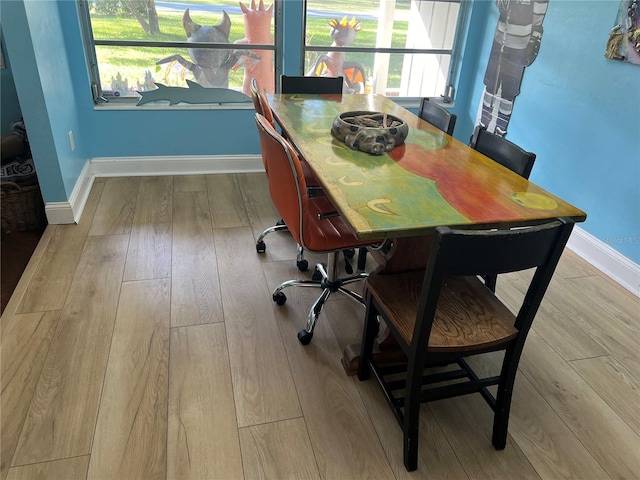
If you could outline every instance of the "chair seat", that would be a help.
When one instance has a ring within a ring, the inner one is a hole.
[[[375,240],[358,240],[352,232],[352,229],[340,215],[331,216],[322,219],[318,219],[318,214],[326,214],[336,209],[326,197],[315,197],[308,200],[309,213],[314,220],[308,220],[303,223],[303,245],[307,250],[317,252],[326,252],[370,245],[376,242]]]
[[[451,276],[446,278],[443,284],[427,350],[434,352],[454,352],[487,349],[515,338],[518,332],[514,325],[515,315],[495,297],[493,293],[476,277],[455,277]],[[406,344],[411,345],[419,304],[424,276],[424,270],[394,275],[371,275],[366,281],[366,286],[379,304],[385,305],[385,312],[392,320]]]

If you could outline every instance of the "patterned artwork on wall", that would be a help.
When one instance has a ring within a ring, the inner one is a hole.
[[[621,0],[614,26],[610,32],[605,54],[607,58],[624,61],[640,65],[640,0]]]

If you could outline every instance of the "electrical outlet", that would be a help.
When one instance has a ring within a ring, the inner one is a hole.
[[[75,149],[75,143],[73,133],[74,132],[70,131],[68,133],[71,150],[72,151],[76,150]]]

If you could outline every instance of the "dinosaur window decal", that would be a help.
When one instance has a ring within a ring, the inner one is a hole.
[[[456,36],[461,27],[466,5],[460,1],[428,0],[411,0],[400,2],[393,0],[366,1],[338,0],[331,2],[331,9],[325,8],[323,0],[307,0],[306,5],[306,17],[305,74],[309,76],[343,76],[345,80],[344,93],[378,93],[386,95],[403,97],[446,96],[455,73],[452,69],[455,64],[456,48]],[[325,30],[318,30],[317,23],[322,23]]]
[[[85,33],[93,39],[89,65],[93,65],[94,97],[107,101],[112,98],[139,98],[138,104],[167,100],[169,104],[182,103],[244,103],[250,101],[250,82],[255,76],[267,90],[273,91],[274,79],[275,24],[273,4],[265,6],[264,0],[236,1],[223,0],[218,4],[192,3],[155,0],[94,0],[80,3],[86,7],[83,17]]]

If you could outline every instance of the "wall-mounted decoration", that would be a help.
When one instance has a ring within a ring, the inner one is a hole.
[[[605,56],[607,58],[624,61],[640,65],[640,0],[621,0],[614,27],[610,32],[606,47]]]
[[[476,124],[481,125],[491,132],[504,137],[507,132],[507,127],[512,114],[515,98],[519,93],[525,69],[535,61],[539,52],[543,33],[542,25],[548,6],[549,0],[495,0],[499,16],[484,78],[485,86]]]

